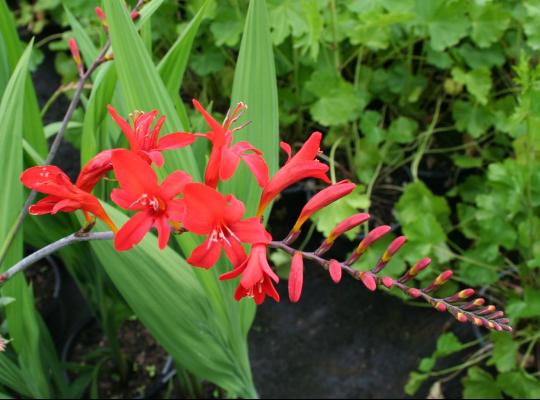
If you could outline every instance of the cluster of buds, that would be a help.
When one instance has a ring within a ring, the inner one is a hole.
[[[377,241],[392,231],[391,227],[384,225],[369,231],[347,259],[341,262],[334,259],[326,259],[322,256],[330,250],[336,239],[346,232],[368,221],[370,216],[364,213],[353,215],[337,225],[314,252],[297,251],[291,244],[300,236],[300,228],[306,219],[306,215],[310,215],[329,204],[348,194],[354,189],[354,185],[347,182],[340,182],[317,193],[305,206],[292,230],[284,240],[272,242],[271,246],[289,253],[292,257],[291,271],[289,277],[289,297],[292,302],[297,302],[300,298],[303,281],[303,260],[306,259],[319,264],[328,271],[332,280],[338,284],[344,271],[361,282],[368,290],[374,291],[380,286],[398,289],[413,299],[423,299],[439,312],[448,312],[462,323],[471,323],[491,330],[513,332],[503,311],[497,310],[494,305],[487,305],[484,298],[473,298],[475,290],[471,288],[464,289],[449,297],[438,298],[431,295],[439,289],[453,277],[453,271],[447,270],[441,273],[432,283],[422,289],[405,285],[431,264],[431,259],[425,257],[408,269],[404,275],[397,279],[380,275],[392,258],[405,244],[407,240],[405,236],[399,236],[392,241],[374,266],[368,271],[361,271],[351,266]]]
[[[413,298],[423,298],[439,311],[448,311],[462,322],[470,322],[496,330],[512,331],[502,312],[484,304],[484,299],[467,300],[474,295],[473,289],[465,289],[453,296],[441,299],[430,295],[452,277],[451,271],[444,272],[430,285],[422,290],[404,285],[429,265],[430,259],[421,260],[399,279],[379,276],[385,267],[407,240],[402,236],[395,239],[370,271],[359,271],[351,266],[375,243],[391,231],[390,226],[381,226],[370,231],[345,261],[323,258],[338,238],[346,232],[368,221],[370,216],[362,212],[340,222],[314,252],[305,252],[292,247],[306,221],[315,213],[352,192],[357,185],[346,180],[332,184],[327,175],[329,167],[318,160],[322,133],[314,132],[294,155],[289,144],[280,143],[289,159],[272,177],[261,151],[245,141],[233,142],[233,135],[246,125],[235,126],[247,106],[240,102],[220,123],[211,116],[198,101],[193,100],[193,106],[203,115],[209,130],[203,133],[175,132],[160,136],[165,117],[158,117],[158,111],[132,113],[128,121],[121,117],[112,106],[107,109],[127,140],[130,147],[105,150],[95,156],[82,169],[74,184],[63,171],[54,166],[32,167],[22,173],[21,180],[24,185],[47,196],[29,208],[29,212],[34,215],[81,210],[88,221],[84,231],[91,230],[97,217],[109,226],[114,234],[114,246],[119,252],[128,250],[135,246],[154,228],[157,232],[159,249],[166,248],[172,234],[200,235],[202,242],[186,259],[194,267],[209,269],[215,265],[223,252],[231,264],[231,270],[221,276],[221,280],[240,278],[235,295],[236,301],[248,296],[260,305],[268,296],[279,302],[279,295],[274,286],[280,280],[268,262],[268,249],[281,249],[293,256],[289,282],[289,297],[294,303],[300,299],[303,285],[304,259],[315,261],[328,270],[332,280],[337,283],[345,272],[362,282],[368,290],[374,291],[380,286],[399,289]],[[306,178],[316,179],[329,184],[306,203],[290,233],[282,241],[275,241],[264,226],[262,216],[265,210],[284,189]],[[162,152],[190,146],[197,139],[209,140],[211,147],[203,182],[195,182],[188,171],[174,171],[160,183],[153,167],[161,168],[165,162]],[[220,192],[220,183],[229,180],[235,173],[241,160],[245,163],[262,191],[256,215],[246,217],[244,203],[233,195]],[[92,192],[97,183],[113,172],[118,185],[110,194],[110,200],[133,215],[118,229]]]

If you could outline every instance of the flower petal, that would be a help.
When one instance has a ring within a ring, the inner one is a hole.
[[[170,236],[170,232],[171,230],[166,217],[164,216],[155,219],[154,225],[157,231],[158,235],[158,247],[162,250],[167,246]]]
[[[161,198],[166,199],[171,199],[181,193],[187,184],[191,183],[192,177],[188,174],[182,171],[175,171],[166,177],[160,186],[158,193]]]
[[[158,150],[168,150],[180,148],[188,146],[192,144],[195,140],[196,136],[190,133],[180,132],[176,132],[163,136],[159,141],[157,147]]]
[[[271,241],[271,237],[265,229],[263,225],[258,217],[253,217],[242,221],[238,221],[228,226],[230,230],[239,238],[241,242],[253,244],[258,243],[263,243],[267,244]]]
[[[221,155],[219,176],[222,181],[226,181],[231,178],[239,165],[240,157],[238,154],[231,149],[225,146],[223,146]]]
[[[144,194],[154,194],[158,189],[157,177],[152,168],[140,157],[132,152],[125,150],[117,150],[112,157],[112,161],[115,175],[120,184],[121,188],[136,196]]]
[[[243,247],[240,243],[233,239],[228,241],[230,243],[223,243],[223,248],[229,260],[234,268],[238,267],[245,261],[247,256]]]
[[[208,269],[215,265],[219,258],[221,254],[222,246],[221,242],[210,241],[210,238],[207,238],[203,243],[195,249],[187,260],[187,262],[194,266],[203,268]]]
[[[225,213],[226,202],[224,197],[214,189],[201,183],[191,183],[185,186],[183,194],[183,199],[186,209],[186,215],[183,223],[187,230],[197,234],[205,235],[210,234],[219,222],[221,222]]]
[[[154,220],[153,216],[147,211],[143,211],[136,214],[123,225],[115,237],[114,243],[116,251],[125,251],[130,249],[141,241],[151,228],[153,224]]]
[[[119,116],[115,109],[112,105],[108,105],[107,107],[110,114],[113,119],[118,125],[126,137],[129,143],[131,150],[135,151],[139,150],[139,146],[138,141],[136,135],[134,131],[130,125],[126,120]]]

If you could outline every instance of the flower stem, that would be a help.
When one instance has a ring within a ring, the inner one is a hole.
[[[94,240],[110,240],[114,238],[114,233],[111,231],[104,231],[106,232],[84,233],[78,232],[65,237],[44,247],[24,258],[5,272],[0,275],[0,283],[4,283],[18,273],[27,269],[36,262],[67,246],[71,245],[75,243],[84,242]]]

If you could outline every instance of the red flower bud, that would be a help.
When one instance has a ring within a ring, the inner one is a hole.
[[[444,299],[448,302],[454,302],[461,301],[473,296],[475,294],[475,290],[470,288],[461,291],[452,296],[446,298]]]
[[[135,21],[140,18],[140,14],[139,12],[135,10],[136,11],[132,11],[130,15],[132,20]]]
[[[432,284],[425,289],[424,288],[424,292],[428,293],[433,291],[437,289],[448,281],[453,275],[453,271],[451,270],[447,270],[442,273],[434,280]]]
[[[407,294],[413,298],[417,298],[421,296],[422,295],[422,291],[419,289],[415,288],[411,288],[407,290]]]
[[[376,277],[370,272],[361,272],[359,275],[360,280],[361,280],[366,288],[371,291],[375,291],[377,287]]]
[[[406,274],[399,279],[400,284],[401,283],[405,283],[417,276],[420,272],[427,268],[431,263],[431,259],[429,258],[424,258],[419,261],[412,267],[409,270]]]
[[[464,323],[468,322],[468,318],[467,317],[464,313],[458,312],[455,316],[455,317],[459,322]]]
[[[356,227],[370,219],[370,215],[366,213],[360,213],[349,217],[341,222],[332,230],[330,234],[326,240],[326,242],[331,243],[333,242],[340,236],[344,233]]]
[[[401,236],[393,240],[383,255],[379,260],[377,264],[371,271],[372,273],[377,274],[383,269],[390,260],[395,253],[406,243],[407,239],[405,236]]]
[[[342,277],[342,269],[341,264],[337,261],[333,259],[329,261],[329,271],[331,278],[335,283],[339,283]]]
[[[387,288],[389,289],[393,287],[395,282],[393,278],[389,277],[384,277],[382,280],[383,285]]]
[[[291,269],[289,277],[288,287],[290,302],[294,303],[298,302],[301,296],[302,289],[303,285],[303,256],[301,252],[295,252],[292,259]]]
[[[107,28],[108,26],[105,14],[102,8],[98,6],[95,8],[95,12],[97,16],[104,28]]]
[[[334,202],[351,193],[355,189],[356,185],[346,180],[344,180],[328,187],[327,187],[316,194],[308,201],[302,210],[300,215],[296,223],[293,228],[293,232],[299,232],[303,224],[316,212]]]
[[[447,307],[444,303],[438,302],[436,303],[435,303],[434,307],[437,311],[441,312],[445,312],[447,311]]]
[[[70,38],[68,43],[69,43],[70,50],[74,61],[76,63],[79,74],[81,77],[84,73],[84,70],[80,54],[77,43],[76,42],[73,38]]]
[[[359,257],[363,255],[370,246],[385,235],[389,233],[393,229],[389,226],[385,225],[376,228],[369,232],[357,247],[346,262],[346,264],[351,264],[355,262]]]

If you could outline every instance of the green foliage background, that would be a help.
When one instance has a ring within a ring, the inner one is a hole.
[[[279,128],[284,140],[294,143],[302,141],[313,129],[325,132],[325,143],[334,178],[346,177],[362,184],[355,194],[318,214],[314,221],[319,232],[328,233],[336,221],[359,209],[371,211],[383,223],[397,223],[410,240],[401,257],[393,261],[386,271],[397,276],[404,271],[407,264],[429,255],[436,266],[422,277],[423,284],[449,265],[457,270],[457,284],[485,288],[483,294],[496,304],[504,304],[517,330],[515,337],[492,335],[493,347],[485,348],[480,356],[468,355],[450,371],[436,369],[439,359],[480,345],[461,342],[449,332],[440,338],[435,355],[423,360],[405,388],[412,395],[425,380],[437,381],[462,370],[465,398],[540,397],[538,346],[540,326],[540,92],[540,0],[267,0],[279,100]],[[228,107],[231,93],[240,98],[233,88],[235,66],[245,23],[247,0],[209,0],[186,68],[180,97],[186,104],[192,127],[199,123],[187,101],[193,97],[221,112]],[[69,0],[22,1],[16,22],[31,32],[40,33],[53,23],[68,28],[69,16],[61,5],[66,5],[86,29],[92,41],[99,42],[103,35],[88,2]],[[166,1],[153,16],[149,39],[155,61],[167,53],[204,1],[190,0],[184,2]],[[45,46],[56,52],[55,64],[65,83],[73,80],[77,72],[65,50],[69,31],[59,39],[37,43],[32,59],[39,64]],[[360,268],[368,267],[378,249],[367,255]],[[104,82],[117,81],[113,71],[102,78]],[[107,85],[102,85],[103,92],[95,95],[107,96]],[[4,81],[0,63],[0,85]],[[78,138],[76,129],[70,138]]]

